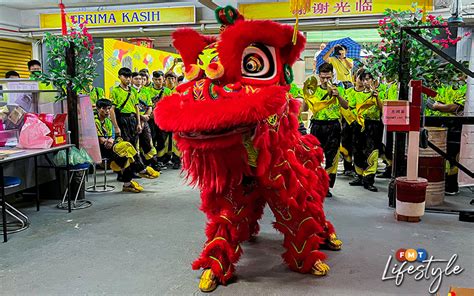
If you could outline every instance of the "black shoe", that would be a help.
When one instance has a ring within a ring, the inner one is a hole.
[[[344,171],[343,174],[344,176],[353,177],[357,176],[358,175],[354,172],[356,171],[351,170],[349,171]]]
[[[365,184],[364,187],[366,189],[372,192],[378,192],[378,190],[375,186],[371,185],[369,185]]]
[[[379,178],[383,178],[387,179],[391,178],[391,170],[387,171],[387,170],[382,173],[377,174],[376,177]]]
[[[179,163],[175,163],[171,166],[173,167],[171,168],[176,170],[181,168],[181,164]]]
[[[158,167],[162,170],[166,170],[168,167],[162,162],[158,162]]]
[[[331,198],[333,196],[331,192],[329,190],[326,196],[327,198]]]
[[[158,164],[154,164],[150,166],[156,171],[159,172],[161,172],[161,168]]]
[[[132,179],[140,179],[141,178],[138,174],[134,173],[132,175]]]
[[[358,177],[356,179],[350,182],[349,183],[350,186],[363,186],[362,179]]]

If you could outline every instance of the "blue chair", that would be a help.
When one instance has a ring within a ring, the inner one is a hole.
[[[24,230],[28,228],[30,224],[29,219],[27,216],[9,204],[9,203],[5,202],[5,211],[7,215],[11,217],[13,221],[7,222],[7,233],[9,234],[19,232]],[[4,189],[8,189],[20,186],[21,184],[21,179],[17,177],[5,176],[3,180],[4,182]],[[3,224],[0,224],[1,225],[3,228]],[[1,210],[1,203],[0,208]]]

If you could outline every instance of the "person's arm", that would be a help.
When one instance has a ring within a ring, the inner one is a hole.
[[[140,119],[141,119],[139,107],[137,104],[135,107],[135,109],[137,120],[137,130],[139,134],[142,130],[141,122]]]
[[[117,122],[115,114],[115,107],[114,105],[111,109],[110,116],[115,132],[115,133],[118,138],[121,134],[121,131]]]
[[[380,98],[379,94],[377,90],[374,90],[372,96],[375,97],[377,106],[380,110],[383,110],[383,103],[381,99]]]
[[[342,97],[337,88],[336,88],[332,90],[332,95],[336,97],[337,97],[338,100],[341,107],[345,109],[348,109],[349,107],[349,105],[347,101]]]
[[[150,106],[147,108],[147,110],[145,114],[147,117],[148,115],[148,118],[151,116],[153,108]]]
[[[120,137],[121,135],[121,131],[118,124],[116,117],[115,111],[116,107],[115,104],[117,103],[116,100],[116,94],[115,96],[114,91],[113,89],[110,93],[110,101],[111,101],[113,105],[111,109],[110,116],[110,118],[111,120],[115,131],[116,137]]]
[[[463,106],[461,106],[457,104],[444,104],[439,102],[435,102],[433,106],[433,110],[435,110],[448,113],[455,113]]]
[[[327,51],[323,57],[323,60],[328,63],[330,62],[330,57],[331,55],[334,51],[335,46],[333,47],[328,51]]]
[[[343,61],[346,67],[349,67],[347,68],[352,69],[354,65],[352,60],[349,58],[345,57],[344,56]]]

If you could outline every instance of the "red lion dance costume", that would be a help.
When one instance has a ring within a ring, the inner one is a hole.
[[[269,205],[276,218],[274,227],[284,234],[284,245],[286,252],[281,256],[291,269],[298,272],[325,275],[330,268],[322,261],[327,256],[319,250],[321,246],[338,251],[343,243],[337,239],[334,228],[326,218],[323,209],[323,201],[328,189],[328,177],[322,165],[323,152],[317,139],[311,135],[301,136],[298,129],[299,102],[290,97],[288,90],[292,77],[291,66],[298,58],[305,45],[304,36],[298,32],[296,44],[292,43],[293,27],[269,21],[245,21],[238,11],[230,6],[216,10],[216,15],[224,26],[219,39],[202,35],[191,29],[179,29],[173,35],[175,48],[179,51],[186,67],[186,77],[188,81],[177,88],[178,93],[167,97],[159,102],[154,112],[157,123],[162,129],[173,132],[182,155],[183,167],[192,184],[198,184],[201,190],[202,210],[208,217],[206,230],[207,240],[201,255],[193,264],[194,269],[204,269],[200,283],[201,291],[213,291],[218,284],[225,284],[234,274],[235,265],[242,253],[240,243],[251,239],[259,230],[258,221],[262,215],[265,204]]]

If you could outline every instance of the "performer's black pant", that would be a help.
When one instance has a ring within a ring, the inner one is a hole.
[[[303,122],[300,122],[299,124],[298,131],[299,131],[301,135],[307,135],[307,131],[305,126]]]
[[[138,120],[137,122],[136,114],[132,113],[128,114],[121,114],[118,121],[119,127],[121,131],[121,136],[123,140],[128,142],[131,143],[134,148],[137,148],[139,137],[137,130]],[[140,163],[140,166],[144,166],[143,162],[141,161],[140,157],[135,157],[135,162],[136,162]]]
[[[152,135],[153,143],[156,149],[157,153],[157,161],[165,164],[170,161],[174,164],[180,164],[180,157],[176,155],[173,151],[173,144],[172,133],[164,131],[159,128],[153,120],[153,124],[150,124]]]
[[[341,126],[339,120],[311,120],[311,127],[310,131],[312,135],[316,136],[320,142],[324,152],[325,158],[325,168],[329,176],[330,180],[330,188],[334,188],[333,187],[335,183],[339,157],[339,149],[341,137]]]
[[[358,123],[354,122],[352,124],[348,124],[346,120],[342,117],[342,124],[341,122],[342,127],[341,138],[341,153],[343,157],[344,163],[344,171],[352,171],[354,170],[353,163],[353,132],[354,126]]]
[[[461,145],[461,139],[462,125],[454,124],[448,127],[447,140],[447,154],[452,157],[459,161],[459,156]],[[458,175],[458,168],[455,164],[448,161],[447,166],[446,173],[445,192],[459,192]]]
[[[107,149],[102,143],[100,146],[101,157],[104,159],[107,158],[109,163],[115,162],[122,170],[121,172],[115,172],[122,175],[123,182],[130,182],[134,174],[146,169],[140,161],[137,161],[138,157],[137,154],[134,158],[135,161],[130,164],[129,166],[125,167],[128,160],[127,157],[121,157],[114,152],[113,148]]]
[[[143,162],[147,165],[157,165],[156,154],[157,153],[155,147],[153,146],[153,142],[152,135],[149,122],[144,121],[142,126],[143,126],[142,132],[139,135],[139,141],[140,149],[142,153],[143,157]]]
[[[365,185],[373,185],[378,162],[378,150],[381,144],[382,138],[381,125],[383,124],[378,120],[365,120],[365,129],[363,130],[359,124],[355,124],[353,132],[354,160],[355,168],[356,172]]]

